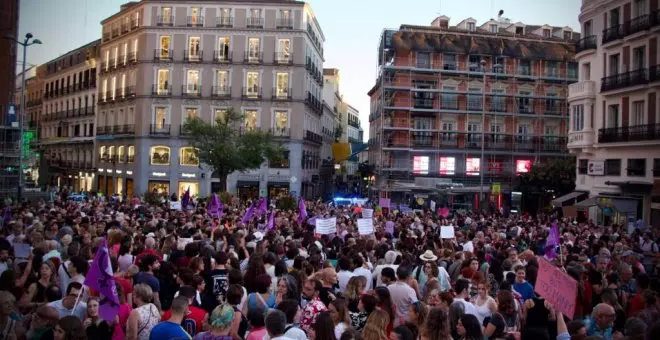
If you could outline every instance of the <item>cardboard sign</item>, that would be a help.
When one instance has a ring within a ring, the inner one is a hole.
[[[179,201],[170,201],[169,204],[169,208],[172,210],[177,210],[181,211],[182,209],[181,202]]]
[[[455,238],[455,231],[453,226],[441,226],[441,238],[444,239],[448,239]]]
[[[540,296],[552,304],[558,310],[571,319],[573,319],[575,311],[578,282],[542,257],[537,257],[539,265],[538,273],[535,290]]]
[[[321,219],[316,218],[316,231],[314,231],[318,234],[329,234],[336,233],[337,229],[336,222],[336,217],[331,217],[333,218]]]
[[[390,199],[388,198],[380,198],[379,201],[379,206],[385,208],[389,208],[390,206]]]
[[[374,233],[373,219],[369,218],[363,218],[361,219],[357,219],[357,224],[360,235],[370,235]]]
[[[438,209],[438,214],[440,217],[447,218],[449,216],[450,212],[449,208],[443,207]]]
[[[372,217],[373,219],[374,210],[372,209],[362,209],[362,217],[366,219],[367,218],[371,219]]]

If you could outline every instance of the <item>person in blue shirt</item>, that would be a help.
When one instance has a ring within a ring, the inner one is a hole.
[[[174,298],[171,307],[172,316],[168,320],[158,323],[151,331],[149,338],[149,340],[177,340],[186,339],[191,340],[192,338],[183,328],[181,325],[187,311],[189,302],[187,297],[181,295]]]
[[[522,300],[525,301],[534,297],[534,288],[529,282],[525,280],[526,274],[526,267],[520,265],[515,268],[516,280],[513,286],[514,290],[521,295]]]

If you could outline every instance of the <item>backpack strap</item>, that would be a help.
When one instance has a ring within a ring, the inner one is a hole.
[[[62,262],[61,266],[64,271],[69,279],[71,279],[71,276],[67,269],[64,262],[63,264]]]

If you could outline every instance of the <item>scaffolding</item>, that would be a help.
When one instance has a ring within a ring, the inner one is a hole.
[[[389,44],[397,30],[384,30],[379,45],[378,79],[375,89],[378,100],[370,116],[371,125],[377,129],[369,143],[376,149],[376,173],[380,176],[375,188],[381,197],[390,197],[393,181],[411,181],[418,176],[448,177],[466,186],[478,186],[480,182],[479,172],[484,171],[484,186],[497,183],[500,190],[512,191],[517,172],[517,160],[527,160],[531,163],[539,162],[543,158],[567,157],[566,138],[568,127],[567,85],[577,80],[577,69],[572,76],[568,61],[558,62],[551,60],[524,60],[495,55],[453,54],[454,60],[445,60],[445,54],[410,50],[400,54]],[[471,172],[461,166],[456,166],[459,160],[466,160],[479,157],[478,170]],[[429,155],[427,168],[415,173],[413,156]],[[454,160],[454,167],[444,172],[434,170],[440,167],[441,155]],[[483,164],[480,160],[481,138],[486,142]],[[539,88],[555,87],[553,93],[536,93]],[[494,88],[499,86],[516,89],[514,93]],[[486,69],[481,69],[480,60],[486,61]],[[481,121],[482,113],[486,117],[484,125]],[[547,120],[558,122],[547,126]],[[552,68],[545,63],[556,63]],[[458,90],[458,83],[465,89]]]
[[[16,126],[0,126],[0,199],[4,200],[8,198],[15,199],[17,194],[19,178],[20,160],[20,129]]]

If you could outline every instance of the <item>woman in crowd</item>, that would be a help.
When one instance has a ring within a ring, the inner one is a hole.
[[[473,315],[465,314],[459,318],[458,322],[456,327],[457,333],[460,337],[460,340],[484,340],[481,329],[481,324],[477,318],[477,317]]]
[[[74,316],[65,316],[58,321],[55,328],[54,333],[54,340],[87,340],[88,338],[82,323],[78,317]]]
[[[389,322],[387,324],[386,330],[386,334],[389,336],[393,328],[395,317],[396,319],[396,307],[392,301],[390,293],[388,289],[384,287],[376,287],[375,292],[379,302],[378,307],[387,313]]]
[[[370,294],[365,294],[360,297],[360,301],[358,305],[358,313],[349,312],[351,320],[351,327],[358,331],[362,331],[370,315],[375,309],[379,300],[374,296]]]
[[[242,339],[246,332],[248,327],[248,323],[247,319],[240,306],[243,296],[244,292],[244,288],[236,284],[231,284],[228,288],[226,294],[226,303],[233,308],[234,312],[233,315],[233,319],[231,327],[231,335],[236,339]]]
[[[262,309],[267,310],[276,306],[276,296],[270,293],[269,290],[271,283],[271,279],[269,275],[264,272],[264,273],[256,277],[254,281],[256,281],[251,285],[255,291],[255,292],[249,294],[247,299],[247,303],[246,305],[247,309],[246,314],[249,315],[251,310]]]
[[[351,323],[348,309],[346,300],[342,299],[337,299],[332,302],[328,308],[328,311],[331,313],[335,327],[334,329],[335,337],[339,339],[341,335],[346,329],[350,328]]]
[[[48,261],[42,262],[39,271],[38,280],[30,285],[27,291],[27,293],[22,296],[21,304],[24,308],[33,309],[44,303],[48,302],[46,296],[46,291],[48,287],[56,282],[56,279],[52,262]]]
[[[418,329],[422,327],[425,323],[428,313],[428,308],[426,304],[422,301],[418,301],[411,304],[408,311],[406,323],[407,326],[411,325]]]
[[[389,339],[387,330],[387,326],[391,323],[388,313],[380,309],[376,309],[369,317],[364,327],[363,336],[363,340],[385,340]]]
[[[300,300],[300,292],[298,286],[298,282],[296,278],[291,275],[286,274],[281,276],[278,281],[277,291],[276,296],[276,301],[275,305],[279,304],[282,301],[287,299]]]
[[[113,335],[113,328],[105,320],[100,317],[99,312],[99,297],[90,297],[87,302],[87,318],[83,321],[83,325],[85,328],[86,333],[89,339],[100,340],[107,340],[112,339]]]
[[[215,308],[212,313],[208,315],[208,319],[204,321],[208,324],[209,330],[207,331],[197,333],[192,340],[231,340],[238,339],[232,335],[232,325],[236,312],[233,306],[225,304]]]
[[[366,284],[366,278],[363,276],[354,276],[349,279],[346,289],[344,293],[344,299],[346,299],[348,303],[348,307],[349,311],[354,313],[358,312],[358,306],[360,301],[360,297],[363,295]]]
[[[136,308],[131,311],[128,319],[126,337],[127,340],[148,340],[151,329],[159,322],[161,316],[158,308],[151,302],[153,298],[153,292],[150,286],[145,284],[137,284],[134,288],[134,300]]]
[[[422,328],[420,334],[422,340],[452,340],[451,329],[449,325],[449,315],[442,309],[438,308],[434,308],[430,310],[425,324]]]
[[[483,280],[478,283],[478,295],[473,301],[477,312],[476,317],[478,318],[479,324],[483,324],[485,320],[490,318],[493,313],[497,311],[497,304],[493,298],[489,294],[488,296],[489,290],[488,281]]]

